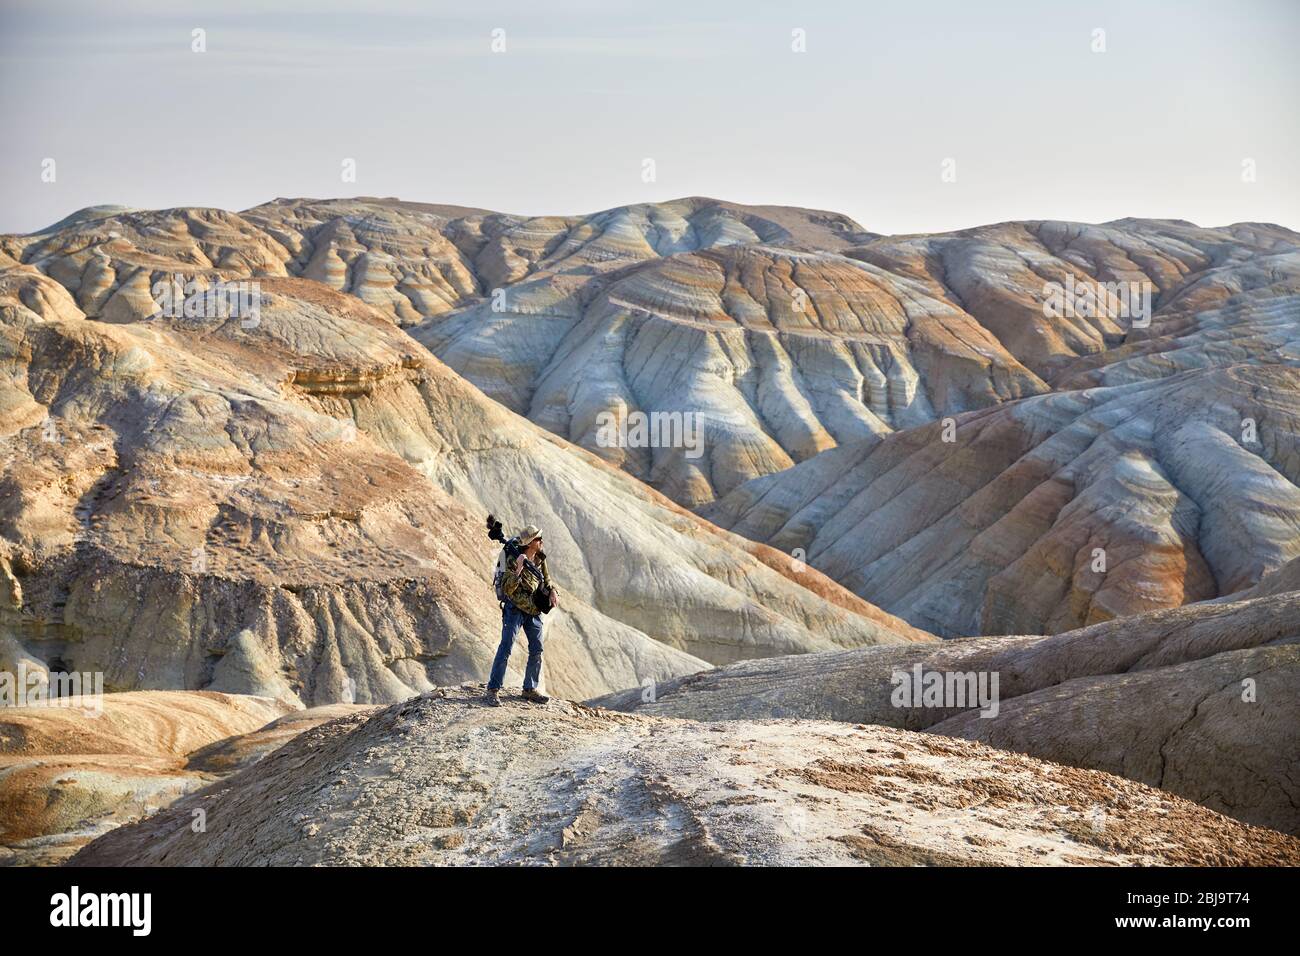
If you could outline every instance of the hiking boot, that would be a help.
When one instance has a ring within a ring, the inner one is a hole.
[[[551,699],[547,696],[534,689],[525,689],[522,693],[522,698],[526,701],[542,704],[546,703]]]
[[[484,703],[488,706],[501,707],[500,694],[499,689],[489,688],[486,692],[484,699]]]

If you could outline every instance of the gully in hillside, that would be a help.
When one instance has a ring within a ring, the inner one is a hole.
[[[489,679],[486,697],[487,704],[499,706],[499,696],[516,635],[522,626],[528,641],[528,656],[523,684],[523,699],[545,704],[549,698],[538,690],[541,678],[543,646],[543,615],[559,605],[558,595],[551,582],[545,554],[542,550],[543,536],[535,525],[525,526],[514,539],[505,540],[500,522],[490,514],[487,519],[488,538],[504,543],[493,579],[497,598],[502,610],[502,634]]]

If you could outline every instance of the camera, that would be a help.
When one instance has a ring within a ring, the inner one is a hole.
[[[553,608],[553,594],[552,589],[548,587],[543,583],[533,593],[532,598],[534,605],[540,614],[547,614]]]
[[[522,550],[519,546],[517,538],[505,538],[502,522],[489,513],[486,520],[486,528],[489,539],[500,542],[504,545],[503,554],[499,560],[499,570],[504,570],[513,563],[516,557]]]

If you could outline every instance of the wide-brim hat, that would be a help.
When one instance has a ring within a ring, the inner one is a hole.
[[[540,530],[535,526],[531,525],[527,525],[518,533],[518,539],[521,546],[526,546],[531,543],[534,539],[541,536]]]

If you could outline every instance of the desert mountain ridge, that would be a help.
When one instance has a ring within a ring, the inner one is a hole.
[[[0,664],[103,671],[108,689],[199,689],[271,696],[304,705],[392,702],[439,684],[481,675],[491,660],[499,626],[489,581],[496,550],[483,535],[483,515],[492,510],[517,528],[529,520],[548,528],[548,550],[567,601],[552,625],[550,687],[577,699],[743,657],[894,640],[933,640],[783,555],[715,528],[623,472],[502,408],[451,371],[380,309],[322,282],[287,274],[288,248],[235,213],[110,214],[37,237],[0,240],[16,257],[0,271],[0,384],[7,413],[0,479],[0,567],[8,600],[0,611]],[[255,328],[221,314],[198,319],[155,317],[155,277],[197,272],[209,280],[256,277],[261,303]]]
[[[279,200],[246,210],[89,208],[37,233],[0,239],[0,671],[103,673],[110,719],[97,731],[40,711],[0,714],[0,862],[238,862],[279,845],[281,862],[773,862],[1108,863],[1293,861],[1295,820],[1295,641],[1300,638],[1300,234],[1267,223],[1205,228],[1180,220],[1000,223],[936,235],[879,236],[839,213],[688,198],[572,216],[525,217],[463,207],[379,199]],[[500,633],[483,517],[541,526],[563,605],[548,618],[545,675],[552,705],[489,711],[475,703]],[[889,697],[890,674],[915,667],[999,674],[1000,711],[898,706]],[[635,413],[677,416],[698,425],[698,446],[607,444],[598,422]],[[1145,314],[1053,313],[1045,288],[1137,287]],[[200,805],[217,811],[220,839],[194,841],[166,829]],[[199,287],[195,315],[162,310],[157,290],[181,277]],[[219,288],[256,288],[254,316],[211,308]],[[503,796],[498,764],[527,754],[529,786]],[[267,787],[303,795],[292,807],[266,804]],[[382,753],[385,783],[352,771]],[[509,835],[527,819],[546,820],[533,839]],[[307,809],[325,780],[344,782]],[[396,817],[361,810],[391,801]]]
[[[271,205],[316,204],[335,202],[350,202],[412,210],[449,218],[496,215],[508,215],[500,210],[454,203],[438,203],[409,200],[396,196],[357,195],[332,197],[278,196],[248,208],[253,209]],[[1146,223],[1214,230],[1258,229],[1299,234],[1295,228],[1277,222],[1244,220],[1205,226],[1183,218],[1149,215],[1139,217],[1127,216],[1101,221],[1064,220],[1084,226],[1125,226],[1137,223]],[[838,213],[793,203],[755,204],[739,203],[699,194],[657,201],[666,204],[726,205],[753,210],[785,210],[833,216],[852,224],[857,232],[868,232],[856,220]],[[13,232],[8,235],[23,236],[54,232],[76,222],[146,211],[146,207],[104,203],[78,209],[52,224],[25,233]],[[1024,220],[1004,220],[999,222],[977,223],[945,230],[956,234],[986,227],[1010,225]],[[913,238],[934,234],[923,232],[878,233],[870,233],[876,237]],[[183,204],[161,208],[223,211],[223,206]],[[602,208],[586,215],[596,215],[626,208],[637,203],[624,203]],[[563,217],[563,213],[546,212],[522,216],[535,219]]]
[[[1109,223],[1007,222],[936,235],[878,236],[840,214],[691,197],[572,216],[528,217],[398,200],[278,200],[238,213],[209,209],[83,211],[37,235],[0,237],[0,258],[58,282],[85,316],[117,325],[141,322],[154,312],[153,284],[178,272],[208,281],[307,279],[322,308],[326,288],[360,300],[398,328],[394,356],[422,346],[488,397],[724,527],[788,553],[912,626],[941,636],[1057,632],[1118,616],[1227,596],[1298,556],[1294,447],[1300,301],[1300,235],[1279,226],[1246,222],[1208,230],[1182,220],[1119,219]],[[1045,316],[1044,283],[1144,283],[1152,295],[1145,327],[1115,316]],[[608,447],[600,442],[600,418],[638,413],[696,416],[700,447]],[[294,345],[304,384],[323,373]],[[1279,497],[1277,521],[1256,503],[1260,493]],[[1098,547],[1120,573],[1092,571]],[[856,560],[859,540],[871,541],[868,561]]]

